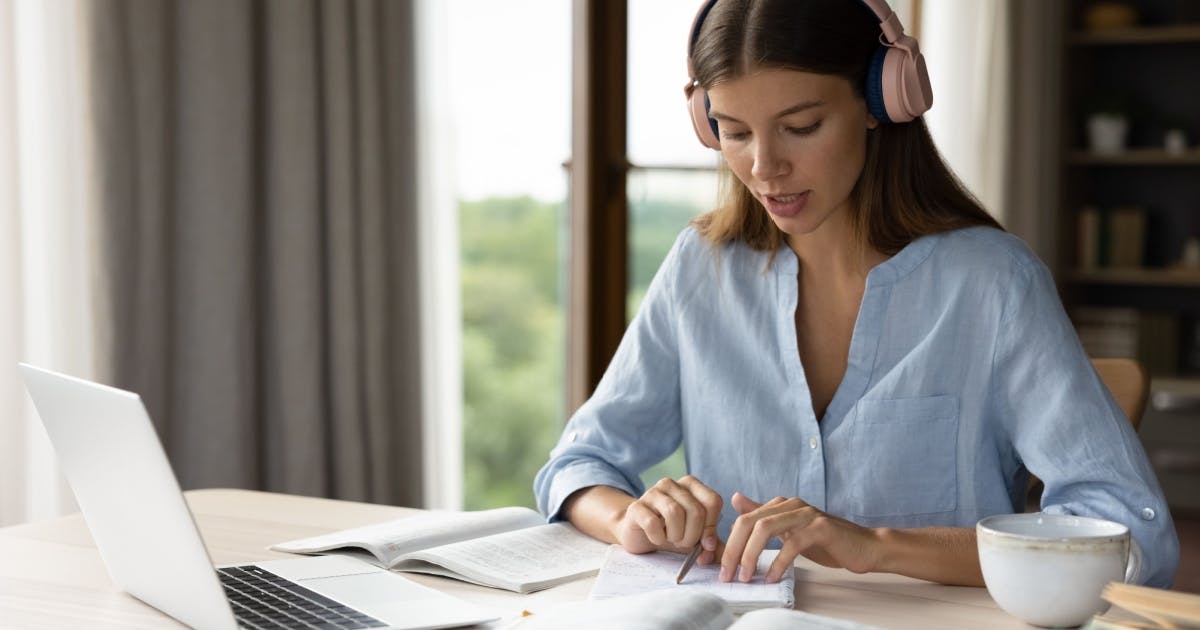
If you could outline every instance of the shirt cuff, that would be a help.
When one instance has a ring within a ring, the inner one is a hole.
[[[549,524],[565,519],[561,513],[562,505],[571,494],[583,488],[601,485],[613,487],[634,497],[640,494],[621,474],[606,464],[593,462],[579,462],[555,473],[548,496],[545,512]]]

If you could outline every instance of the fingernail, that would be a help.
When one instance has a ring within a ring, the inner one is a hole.
[[[715,550],[717,542],[715,536],[707,536],[703,538],[701,543],[703,548],[710,551]]]
[[[739,566],[738,572],[739,580],[743,582],[749,582],[750,578],[749,572],[744,568],[746,567]]]
[[[725,582],[729,582],[731,579],[731,571],[728,567],[722,566],[719,577],[720,581]]]
[[[779,578],[778,576],[771,575],[769,574],[766,579],[767,584],[768,583],[774,583],[778,582]]]

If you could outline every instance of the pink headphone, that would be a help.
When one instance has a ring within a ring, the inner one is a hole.
[[[870,9],[879,20],[881,29],[880,46],[873,56],[868,69],[865,91],[868,108],[871,114],[881,122],[904,123],[912,120],[928,111],[932,104],[932,93],[925,62],[920,52],[917,40],[905,34],[898,18],[885,0],[858,0]],[[688,42],[687,55],[688,83],[684,88],[694,129],[701,143],[718,151],[720,146],[716,121],[708,117],[709,102],[705,89],[701,87],[695,77],[692,52],[703,21],[718,0],[706,0],[694,19]]]

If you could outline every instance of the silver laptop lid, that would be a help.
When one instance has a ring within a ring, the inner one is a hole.
[[[218,580],[210,558],[139,395],[21,363],[20,368],[27,387],[112,580],[117,586],[189,626],[200,628],[237,628],[234,617]]]

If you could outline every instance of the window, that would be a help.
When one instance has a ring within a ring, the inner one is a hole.
[[[687,114],[683,89],[686,79],[686,31],[700,3],[633,0],[628,6],[628,152],[630,167],[627,179],[629,276],[626,304],[627,318],[633,318],[649,283],[675,239],[693,217],[712,208],[717,200],[717,153],[704,147],[697,141]],[[682,450],[678,448],[675,454],[643,474],[643,479],[649,484],[664,476],[678,477],[685,474]]]
[[[532,504],[531,481],[559,434],[563,394],[562,369],[565,356],[562,292],[566,178],[560,165],[569,152],[570,6],[556,0],[531,0],[518,3],[456,2],[460,12],[451,23],[464,35],[454,47],[458,67],[453,70],[457,126],[455,137],[462,277],[465,477],[464,502],[467,509]]]
[[[482,0],[429,0],[423,4],[427,40],[422,43],[425,99],[436,99],[425,108],[442,123],[433,125],[425,153],[443,164],[443,176],[422,179],[438,188],[439,206],[458,220],[448,222],[456,251],[461,318],[461,460],[456,459],[449,442],[427,454],[461,463],[462,508],[477,509],[507,505],[533,505],[531,482],[561,430],[563,402],[565,217],[567,180],[562,164],[569,154],[570,113],[571,5],[560,0],[527,0],[499,3]],[[446,352],[447,344],[430,351]]]

